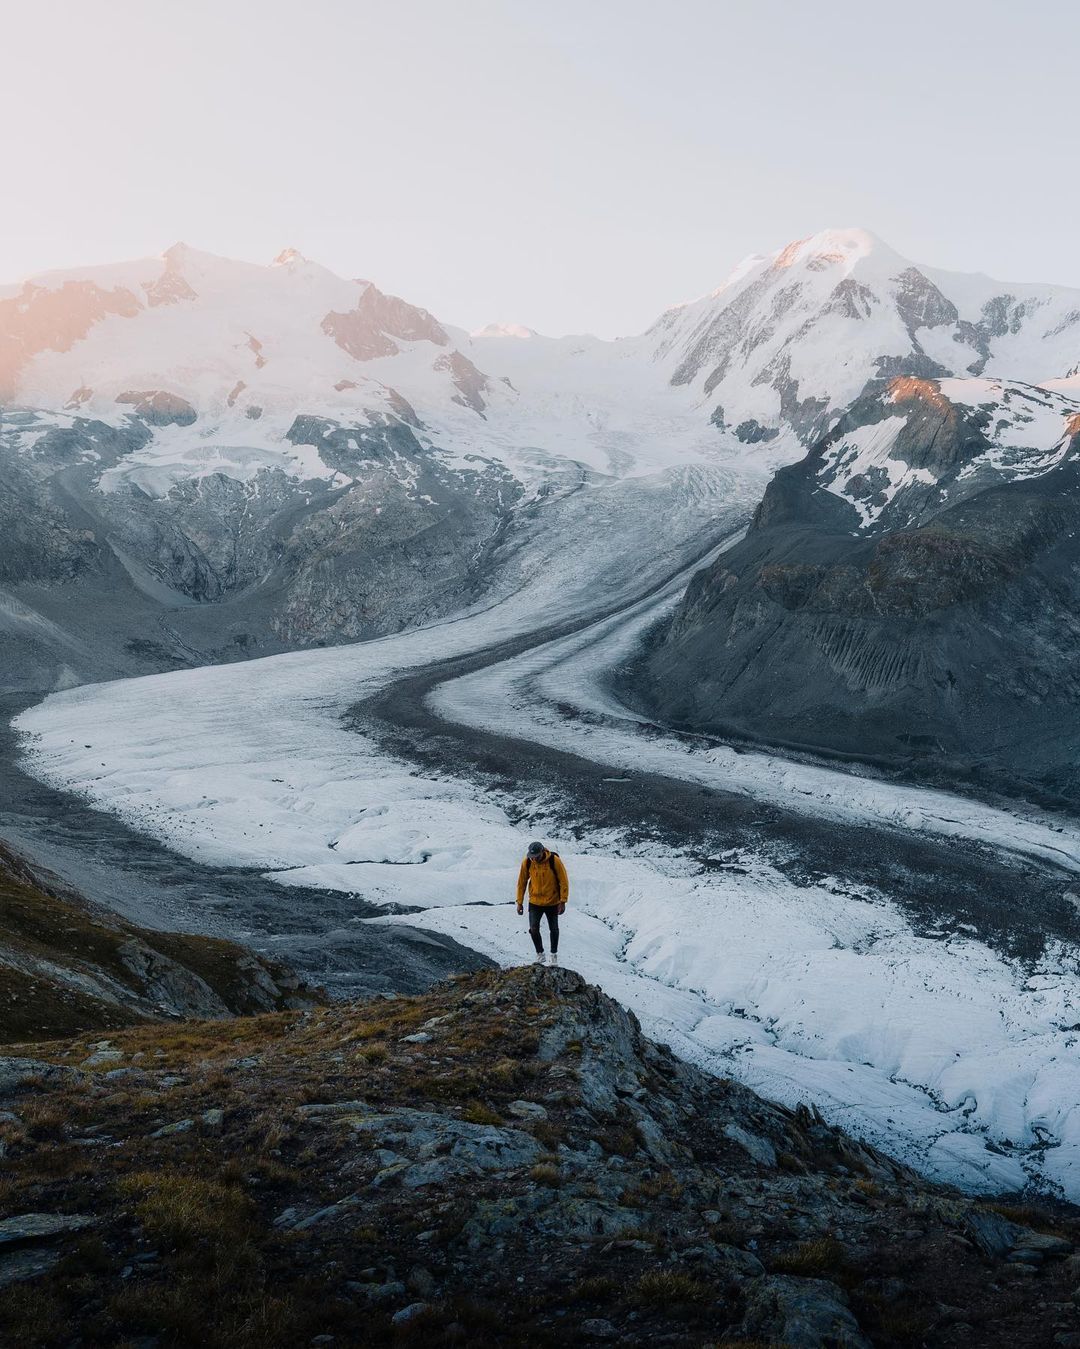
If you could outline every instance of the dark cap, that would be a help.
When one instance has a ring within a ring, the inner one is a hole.
[[[527,855],[531,858],[538,858],[542,856],[545,850],[544,844],[538,841],[534,841],[529,844],[527,851]]]

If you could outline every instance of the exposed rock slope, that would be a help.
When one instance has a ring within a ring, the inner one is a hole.
[[[1040,388],[997,381],[895,379],[884,391],[860,398],[803,461],[779,471],[770,484],[746,540],[694,579],[675,618],[654,644],[641,670],[644,698],[660,715],[689,727],[882,761],[916,771],[1078,801],[1077,754],[1080,738],[1080,402]]]
[[[0,843],[0,1042],[113,1028],[164,1018],[214,1018],[313,1005],[320,998],[285,968],[221,939],[140,928],[88,902],[32,867]]]
[[[523,488],[507,472],[486,462],[451,471],[411,428],[390,413],[348,426],[316,417],[294,417],[282,436],[286,449],[311,456],[318,469],[296,475],[267,455],[266,462],[185,476],[166,463],[153,463],[154,433],[141,414],[118,426],[78,416],[11,411],[0,418],[0,522],[8,526],[0,539],[0,630],[6,647],[0,689],[51,688],[81,681],[233,659],[314,644],[371,637],[457,608],[480,589],[486,548],[496,540]]]
[[[264,1347],[302,1343],[544,1346],[571,1343],[787,1345],[800,1349],[916,1345],[1044,1346],[1078,1334],[1074,1219],[1032,1211],[1006,1213],[927,1184],[803,1110],[792,1113],[687,1066],[642,1036],[634,1018],[572,972],[529,969],[466,976],[420,997],[279,1015],[204,1027],[144,1028],[112,1037],[107,1065],[86,1042],[32,1046],[0,1068],[6,1177],[0,1248],[0,1332],[27,1346],[130,1341]]]

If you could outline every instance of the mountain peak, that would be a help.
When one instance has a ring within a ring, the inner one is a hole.
[[[295,247],[286,247],[275,257],[271,265],[274,266],[285,266],[296,263],[304,263],[309,260]]]
[[[790,242],[771,256],[772,265],[777,268],[784,268],[798,265],[840,263],[853,266],[866,259],[873,257],[890,265],[897,261],[903,261],[898,254],[872,232],[860,227],[833,228],[822,230],[808,237]]]

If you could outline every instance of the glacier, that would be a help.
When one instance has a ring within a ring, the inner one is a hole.
[[[972,474],[1037,476],[1058,462],[1074,426],[1080,292],[919,270],[862,230],[832,230],[741,265],[716,292],[665,313],[646,334],[612,343],[584,335],[551,339],[510,324],[466,334],[364,282],[345,281],[289,251],[270,269],[234,263],[178,245],[159,259],[49,276],[0,292],[0,316],[23,334],[3,392],[24,406],[4,416],[11,463],[43,479],[53,468],[42,447],[99,424],[117,433],[106,459],[86,449],[84,502],[145,497],[166,513],[184,491],[240,483],[259,512],[258,483],[284,479],[298,511],[303,488],[366,492],[361,464],[346,472],[324,461],[320,425],[340,438],[376,429],[415,437],[413,456],[384,455],[407,503],[426,502],[418,464],[462,477],[490,470],[514,485],[482,596],[437,619],[374,640],[61,689],[17,717],[23,765],[37,777],[207,866],[261,872],[270,898],[259,913],[214,902],[169,918],[290,956],[281,914],[326,895],[358,897],[356,921],[440,931],[507,965],[531,955],[511,898],[517,863],[528,837],[543,836],[566,858],[573,885],[564,960],[637,1012],[646,1029],[688,1059],[790,1104],[801,1101],[929,1174],[987,1194],[1031,1186],[1080,1200],[1080,966],[1072,946],[1049,935],[1036,959],[1022,959],[974,928],[917,921],[900,884],[868,884],[837,867],[798,877],[767,840],[770,810],[837,836],[926,841],[1000,867],[1022,908],[1025,869],[1039,868],[1064,905],[1080,906],[1080,830],[1073,820],[1015,802],[1009,806],[655,727],[615,697],[612,679],[677,603],[691,575],[739,539],[774,467],[796,460],[864,389],[911,379],[998,419],[998,441]],[[577,759],[643,796],[665,782],[700,793],[693,842],[584,819],[560,766]],[[883,475],[882,503],[859,508],[864,527],[940,480],[896,456],[892,418],[838,442],[827,491],[849,498],[853,477]],[[113,538],[122,568],[173,624],[216,608]],[[553,755],[515,783],[453,756],[470,735]],[[425,752],[371,709],[411,679],[420,679]],[[700,841],[733,804],[765,814],[756,841],[731,848]],[[74,308],[60,337],[34,314],[70,286]],[[0,596],[13,624],[46,623],[20,596]],[[229,601],[259,592],[247,573]]]
[[[649,771],[743,793],[833,821],[939,834],[1080,869],[1080,832],[1056,819],[756,753],[736,755],[716,742],[649,733],[607,693],[604,675],[674,603],[700,556],[700,518],[672,509],[664,517],[686,526],[653,552],[640,518],[626,546],[639,565],[615,566],[609,532],[540,538],[522,571],[533,579],[499,601],[449,621],[371,642],[78,688],[53,695],[18,718],[29,770],[203,863],[260,868],[279,888],[282,907],[319,889],[358,894],[388,910],[378,923],[405,923],[446,933],[505,964],[527,959],[527,937],[512,905],[512,883],[526,836],[543,835],[565,856],[574,888],[564,936],[565,961],[635,1010],[648,1030],[691,1060],[788,1103],[811,1100],[831,1119],[933,1175],[985,1193],[1034,1186],[1080,1197],[1080,1070],[1074,1055],[1080,1012],[1080,973],[1074,953],[1050,944],[1035,970],[963,932],[936,938],[917,931],[895,896],[833,876],[797,885],[765,856],[747,853],[725,870],[705,869],[679,846],[629,839],[612,829],[562,831],[565,819],[558,780],[526,800],[458,771],[426,772],[364,731],[349,709],[412,671],[563,624],[575,630],[437,687],[429,698],[433,716],[571,750],[630,775]],[[245,929],[246,915],[215,912],[202,920],[275,950],[274,934]],[[746,506],[734,502],[714,551],[734,541]],[[677,492],[670,480],[639,480],[632,500]]]

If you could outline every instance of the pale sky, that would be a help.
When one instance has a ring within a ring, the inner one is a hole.
[[[1080,8],[1068,0],[935,0],[455,0],[1,0],[0,282],[36,271],[157,254],[174,242],[261,262],[289,244],[345,276],[362,276],[466,328],[501,319],[556,333],[591,331],[606,336],[642,331],[667,305],[713,289],[740,258],[831,226],[866,226],[916,262],[1080,286],[1076,87]]]

